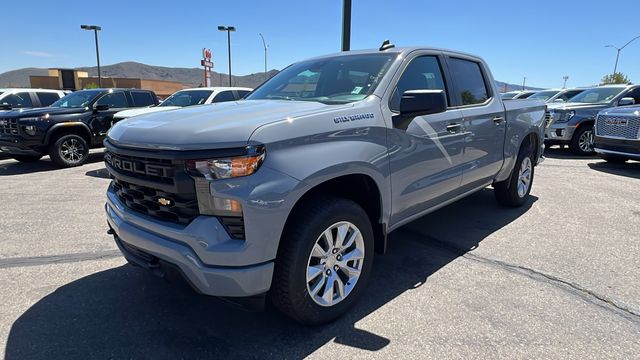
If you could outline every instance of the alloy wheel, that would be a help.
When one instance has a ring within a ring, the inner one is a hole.
[[[517,187],[518,195],[521,199],[526,195],[529,189],[531,183],[532,167],[532,163],[530,157],[525,157],[522,161],[520,169],[519,168]]]

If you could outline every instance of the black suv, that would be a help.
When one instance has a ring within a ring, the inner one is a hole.
[[[62,167],[69,167],[81,165],[86,161],[91,147],[100,147],[111,125],[114,113],[130,108],[158,105],[157,96],[151,91],[135,89],[115,89],[94,89],[77,91],[66,96],[53,103],[50,107],[8,112],[0,115],[0,150],[17,160],[23,162],[31,162],[39,160],[44,154],[49,154],[53,162]]]

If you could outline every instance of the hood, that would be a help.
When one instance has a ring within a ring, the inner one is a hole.
[[[602,111],[602,113],[609,115],[632,115],[639,116],[640,114],[640,105],[634,105],[630,106],[626,106],[609,108]]]
[[[125,110],[118,112],[114,115],[114,118],[122,119],[140,115],[146,114],[166,111],[179,109],[182,107],[174,106],[157,106],[151,107],[140,108]]]
[[[118,123],[109,131],[108,138],[110,142],[116,145],[127,147],[158,149],[185,150],[208,149],[244,146],[253,132],[260,126],[285,119],[315,114],[348,108],[354,104],[336,105],[328,105],[316,102],[279,100],[244,100],[236,102],[227,102],[184,108],[176,110],[138,116]]]
[[[14,117],[29,117],[42,116],[46,114],[53,115],[76,114],[83,113],[90,110],[86,107],[80,108],[70,108],[48,107],[43,108],[19,109],[10,111],[3,115]]]
[[[548,109],[558,110],[562,111],[567,110],[579,110],[583,109],[588,110],[610,107],[611,105],[607,103],[603,104],[587,103],[581,103],[573,102],[575,103],[568,102],[570,103],[559,103],[555,104],[555,103],[547,105]]]

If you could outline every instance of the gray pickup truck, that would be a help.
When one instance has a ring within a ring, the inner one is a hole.
[[[545,104],[541,101],[502,102],[488,67],[481,58],[456,52],[425,48],[396,48],[386,45],[379,50],[353,51],[320,57],[293,64],[249,94],[246,99],[136,117],[114,125],[105,141],[105,164],[113,179],[107,193],[106,213],[111,235],[128,261],[160,275],[178,272],[200,293],[221,297],[270,299],[277,308],[301,323],[318,324],[337,318],[362,295],[371,272],[375,252],[385,252],[388,233],[411,221],[492,184],[498,201],[508,206],[520,206],[528,200],[536,165],[542,157]]]
[[[632,105],[640,103],[640,85],[606,85],[588,89],[573,97],[568,103],[550,104],[546,116],[546,120],[549,125],[545,133],[545,142],[546,146],[559,145],[568,145],[571,151],[577,155],[590,155],[594,154],[593,143],[593,130],[595,118],[599,111],[607,108]]]

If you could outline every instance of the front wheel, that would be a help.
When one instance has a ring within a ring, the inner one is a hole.
[[[575,132],[572,138],[570,145],[570,149],[574,154],[583,156],[594,155],[593,144],[593,126],[589,125],[583,125]]]
[[[84,164],[88,158],[89,152],[89,147],[84,138],[76,134],[68,134],[60,137],[53,143],[50,145],[49,154],[53,162],[62,167],[72,167]]]
[[[304,204],[304,211],[290,220],[281,242],[275,269],[271,297],[273,304],[282,312],[299,322],[306,324],[321,324],[336,319],[357,301],[366,285],[373,264],[374,244],[372,227],[366,212],[357,204],[350,200],[339,198],[317,198]]]
[[[504,181],[493,184],[496,199],[501,205],[512,207],[517,207],[521,206],[525,203],[530,192],[534,176],[533,149],[530,144],[527,146],[523,146],[520,150],[510,178]]]

